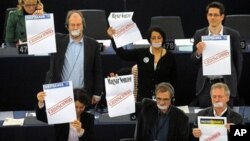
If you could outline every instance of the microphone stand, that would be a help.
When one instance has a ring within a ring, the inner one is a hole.
[[[98,105],[99,104],[101,100],[103,95],[104,95],[103,91],[100,96],[100,100],[98,101],[94,107],[94,113],[95,119],[97,119],[101,116],[99,115],[102,113],[97,111]]]
[[[124,6],[124,12],[128,11],[127,10],[127,0],[123,0]]]

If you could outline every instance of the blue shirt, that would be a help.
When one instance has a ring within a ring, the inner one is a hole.
[[[74,88],[83,88],[84,84],[84,48],[83,39],[78,43],[73,40],[70,37],[70,39],[65,56],[65,57],[62,74],[62,80],[65,81],[72,81],[73,87]]]

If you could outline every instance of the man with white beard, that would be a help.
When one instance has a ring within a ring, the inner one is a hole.
[[[91,104],[96,104],[100,100],[100,96],[103,91],[103,78],[100,52],[98,42],[94,39],[84,35],[84,31],[86,27],[84,18],[81,12],[77,10],[72,10],[67,13],[65,26],[70,34],[57,34],[56,39],[57,53],[51,54],[50,68],[46,78],[46,83],[54,83],[64,81],[72,81],[73,84],[73,88],[83,89],[87,90],[88,93],[91,99]]]
[[[155,97],[156,101],[152,100],[153,99],[144,98],[141,103],[141,111],[139,116],[138,117],[137,125],[136,130],[136,141],[187,141],[189,136],[189,121],[187,115],[181,110],[175,107],[172,103],[174,100],[174,89],[170,83],[168,83],[162,82],[157,85],[155,91]]]
[[[221,83],[216,83],[211,86],[210,93],[212,104],[212,106],[202,110],[198,112],[197,117],[200,116],[222,117],[226,117],[227,119],[227,124],[225,125],[228,130],[229,132],[230,130],[230,125],[236,125],[241,124],[243,123],[243,119],[241,115],[237,113],[230,108],[227,103],[228,103],[230,96],[230,91],[228,87],[225,83],[223,83],[219,82]],[[193,129],[192,133],[195,138],[199,138],[202,134],[201,130],[198,128],[193,128]],[[197,126],[197,120],[194,125]]]

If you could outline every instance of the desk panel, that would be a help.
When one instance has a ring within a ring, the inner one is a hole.
[[[22,126],[7,126],[3,127],[2,125],[3,121],[0,121],[0,141],[53,141],[55,137],[54,134],[54,129],[52,125],[49,125],[40,121],[39,121],[34,117],[25,117],[25,116],[26,112],[30,112],[32,111],[15,111],[13,115],[14,115],[14,118],[25,118],[24,125]],[[135,127],[136,121],[131,121],[129,115],[122,116],[113,118],[109,118],[109,116],[105,113],[98,116],[100,117],[96,119],[95,122],[94,132],[95,132],[96,141],[119,141],[119,139],[124,138],[130,138],[134,136]],[[235,107],[234,109],[241,114],[244,118],[245,123],[249,125],[250,123],[250,106],[246,107],[242,106],[244,107]],[[191,128],[195,120],[196,116],[196,114],[194,113],[188,113],[187,116],[189,117],[189,121]],[[190,107],[190,112],[194,111],[195,107]],[[191,134],[191,129],[190,131],[190,136]]]
[[[36,103],[36,93],[42,90],[42,84],[44,84],[45,76],[49,68],[49,56],[40,56],[18,55],[15,49],[6,50],[0,49],[0,62],[1,66],[0,71],[0,93],[1,97],[0,102],[0,111],[19,110],[33,110]],[[175,52],[177,66],[177,84],[175,88],[176,93],[175,96],[176,98],[175,105],[186,105],[190,103],[195,96],[195,85],[197,72],[197,68],[191,63],[190,56],[190,52]],[[245,103],[245,105],[250,105],[250,98],[248,95],[250,91],[250,74],[249,76],[250,68],[250,52],[243,52],[244,62],[243,70],[239,86],[239,92],[241,103]],[[131,67],[135,62],[128,62],[123,60],[119,57],[113,54],[103,54],[102,57],[103,72],[103,76],[106,77],[111,72],[115,72],[124,67]],[[100,104],[105,105],[105,100],[104,98]]]

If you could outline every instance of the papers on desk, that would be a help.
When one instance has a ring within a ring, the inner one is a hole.
[[[175,39],[174,41],[176,46],[177,46],[179,51],[192,52],[193,50],[193,39]]]
[[[216,141],[228,141],[227,130],[225,126],[225,125],[227,122],[227,121],[226,117],[210,117],[198,116],[198,128],[201,129],[202,134],[200,138],[200,141],[211,141],[209,140]]]
[[[203,75],[231,75],[231,60],[230,41],[230,36],[228,35],[225,35],[221,36],[202,36],[202,40],[205,44],[206,46],[203,52],[202,57],[202,61]]]
[[[177,108],[181,110],[185,113],[190,113],[189,108],[186,104],[185,106],[177,106]]]
[[[56,51],[55,33],[54,24],[54,18],[52,13],[48,14],[38,15],[26,15],[25,17],[26,31],[27,35],[28,53],[29,54],[33,55],[34,54],[38,54],[55,53]]]
[[[1,110],[0,115],[0,120],[5,120],[7,118],[13,118],[13,112],[12,111],[8,111],[2,112]]]
[[[73,88],[72,83],[71,81],[67,81],[65,82],[64,82],[48,84],[43,85],[44,92],[46,93],[45,100],[46,106],[46,110],[48,122],[50,124],[64,123],[71,122],[77,119],[76,116],[76,111],[75,106],[73,92]]]
[[[108,18],[109,24],[110,26],[116,30],[115,36],[114,34],[113,37],[115,43],[118,48],[123,46],[134,42],[140,40],[142,40],[142,37],[138,27],[137,26],[132,20],[133,12],[111,12]]]
[[[17,125],[22,126],[24,122],[24,118],[17,119],[11,118],[5,118],[4,123],[3,121],[3,126],[12,126]]]
[[[135,101],[133,93],[134,87],[134,82],[133,75],[123,75],[125,76],[113,77],[109,78],[105,78],[106,97],[108,109],[108,113],[110,117],[114,117],[128,114],[136,112],[135,111]]]

